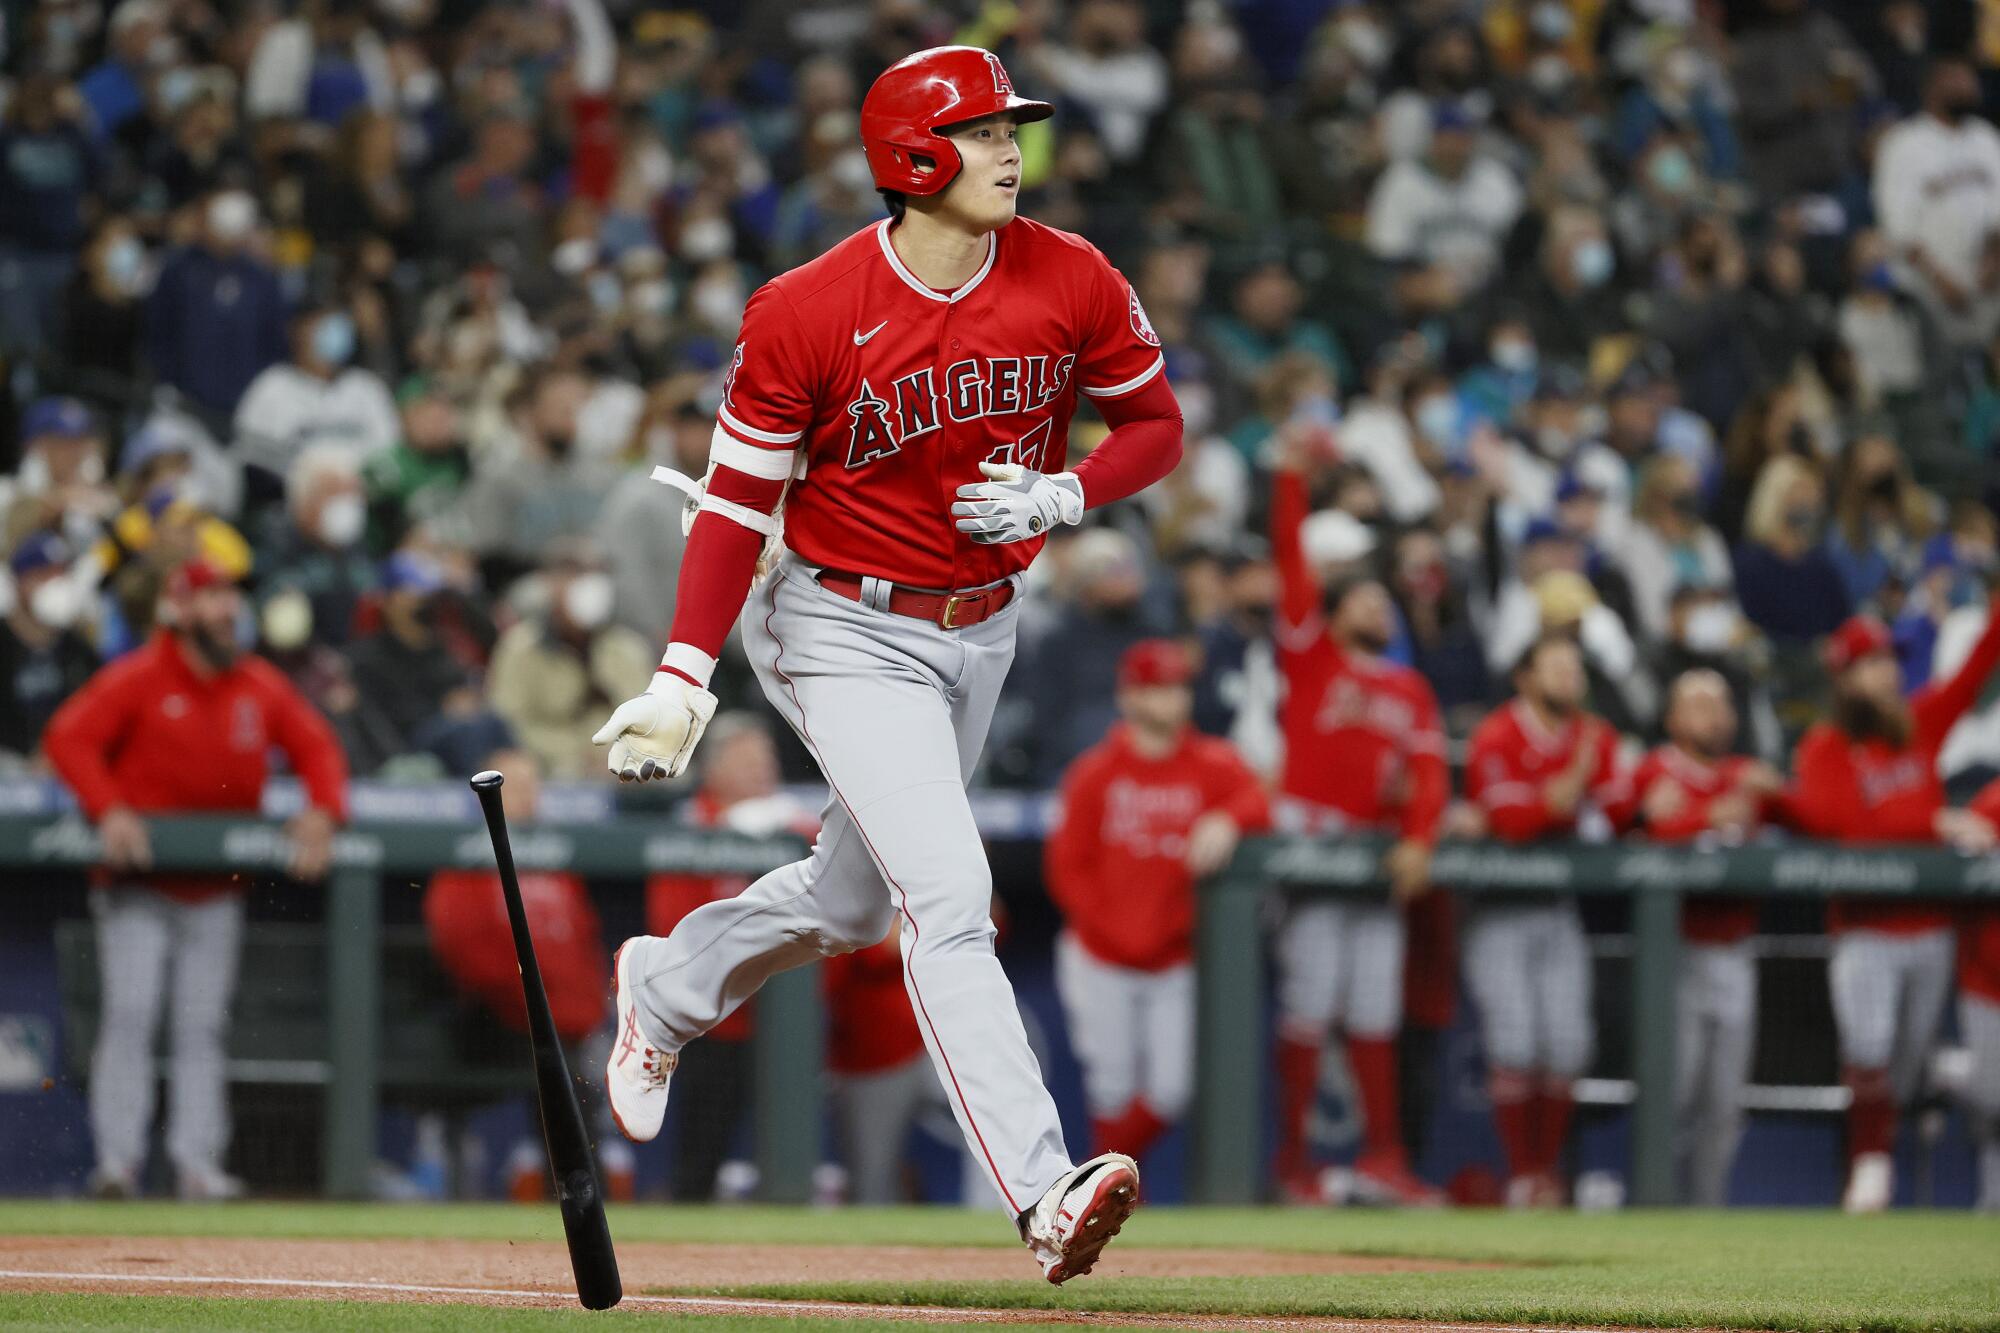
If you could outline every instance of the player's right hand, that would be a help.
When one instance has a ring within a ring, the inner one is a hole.
[[[594,744],[609,744],[608,767],[622,782],[677,777],[685,770],[695,747],[718,705],[715,695],[668,671],[656,672],[647,692],[620,705],[592,738]]]

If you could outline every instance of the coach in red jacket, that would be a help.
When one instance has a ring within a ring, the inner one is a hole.
[[[1834,686],[1832,717],[1808,729],[1797,749],[1791,804],[1800,827],[1812,837],[1853,842],[1944,842],[1966,853],[1986,853],[1995,847],[1995,825],[1979,812],[1950,808],[1937,769],[1938,753],[1951,729],[1976,700],[2000,656],[2000,603],[1995,603],[1983,634],[1958,672],[1904,697],[1902,673],[1887,628],[1872,617],[1853,617],[1831,635],[1823,651]],[[1848,898],[1829,904],[1826,924],[1835,937],[1828,979],[1846,1081],[1852,1095],[1848,1119],[1849,1178],[1843,1204],[1851,1211],[1878,1211],[1893,1198],[1892,1154],[1897,1104],[1914,1094],[1949,996],[1955,954],[1951,915],[1941,904]]]
[[[135,1192],[153,1112],[152,1044],[163,1003],[171,1016],[172,1078],[166,1141],[183,1198],[230,1197],[242,1187],[221,1169],[228,1136],[224,1054],[227,1012],[237,973],[245,878],[234,873],[149,874],[151,852],[144,814],[174,812],[257,812],[271,746],[280,747],[306,787],[311,805],[291,822],[294,876],[317,880],[329,864],[333,830],[345,812],[346,764],[329,726],[277,669],[238,648],[241,592],[218,567],[197,559],[169,579],[160,628],[144,645],[102,669],[58,710],[45,732],[46,754],[100,834],[104,857],[92,894],[103,984],[103,1007],[90,1084],[90,1107],[97,1157],[92,1188],[102,1195],[123,1196]]]
[[[1056,975],[1073,1045],[1083,1067],[1095,1152],[1117,1151],[1139,1158],[1182,1113],[1191,1090],[1194,1010],[1193,943],[1196,880],[1227,863],[1242,833],[1266,827],[1269,807],[1258,779],[1227,742],[1191,729],[1193,662],[1179,642],[1154,638],[1127,649],[1117,674],[1121,724],[1075,761],[1063,780],[1061,820],[1045,846],[1045,881],[1067,924],[1057,944]]]

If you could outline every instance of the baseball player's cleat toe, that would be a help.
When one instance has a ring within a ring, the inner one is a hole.
[[[624,964],[633,940],[627,939],[613,959],[613,990],[616,1036],[606,1067],[606,1094],[613,1119],[623,1136],[635,1142],[649,1142],[658,1135],[664,1118],[670,1077],[678,1059],[677,1053],[663,1051],[649,1044],[638,1024],[634,989],[628,982]]]
[[[1090,1273],[1106,1244],[1117,1234],[1140,1202],[1137,1164],[1124,1154],[1106,1153],[1077,1166],[1053,1185],[1027,1216],[1022,1235],[1051,1285]]]
[[[1445,1194],[1415,1175],[1398,1154],[1363,1155],[1355,1164],[1352,1196],[1354,1201],[1395,1207],[1434,1208],[1444,1207],[1448,1201]]]
[[[1868,1152],[1856,1156],[1851,1164],[1849,1177],[1843,1197],[1842,1209],[1851,1214],[1877,1213],[1886,1210],[1893,1200],[1894,1186],[1893,1160],[1888,1153]]]

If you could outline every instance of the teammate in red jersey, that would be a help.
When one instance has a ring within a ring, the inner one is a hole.
[[[1085,240],[1015,217],[1022,165],[1015,126],[1053,114],[1050,105],[1018,98],[998,58],[978,48],[947,46],[900,60],[872,85],[861,111],[863,147],[893,215],[760,288],[746,306],[682,568],[670,645],[647,693],[622,705],[597,735],[620,778],[643,780],[680,772],[716,704],[706,685],[725,636],[741,610],[744,645],[766,694],[813,754],[833,791],[811,858],[766,875],[737,898],[696,909],[668,936],[628,940],[614,966],[620,1035],[606,1073],[623,1131],[642,1141],[657,1133],[676,1055],[781,969],[874,944],[900,915],[906,982],[931,1057],[967,1141],[1051,1283],[1087,1272],[1138,1201],[1137,1166],[1115,1153],[1073,1166],[992,943],[991,876],[965,792],[1013,653],[1022,574],[1051,529],[1157,481],[1179,461],[1182,427],[1158,341],[1129,283]],[[1068,425],[1079,394],[1090,397],[1113,429],[1087,458],[1065,471]],[[759,563],[775,566],[750,596]]]
[[[1082,1065],[1095,1149],[1140,1157],[1182,1115],[1192,1089],[1195,1001],[1192,959],[1196,878],[1212,874],[1228,861],[1243,833],[1268,826],[1270,806],[1261,782],[1228,742],[1192,729],[1194,663],[1184,646],[1168,639],[1136,643],[1120,661],[1118,703],[1124,721],[1072,764],[1063,781],[1061,821],[1045,846],[1046,881],[1067,925],[1057,944],[1056,978],[1074,1048]]]
[[[2000,601],[1990,609],[1987,628],[1957,673],[1903,698],[1903,678],[1887,627],[1870,617],[1851,617],[1827,641],[1824,658],[1834,681],[1833,715],[1809,729],[1799,742],[1791,803],[1801,828],[1810,836],[1839,841],[1941,841],[1969,853],[1988,853],[1995,845],[1995,825],[1980,812],[1949,807],[1937,767],[1938,752],[1954,725],[1974,703],[2000,657]],[[1950,913],[1940,904],[1843,898],[1828,905],[1827,925],[1835,937],[1828,977],[1846,1084],[1852,1095],[1848,1117],[1849,1175],[1843,1203],[1852,1212],[1880,1211],[1893,1200],[1893,1136],[1898,1103],[1914,1094],[1949,996],[1955,949]]]
[[[1759,918],[1755,900],[1692,894],[1684,900],[1677,998],[1677,1064],[1678,1150],[1690,1203],[1722,1207],[1743,1121],[1742,1094],[1751,1073],[1757,1000],[1756,958],[1750,944]],[[1769,764],[1731,752],[1738,724],[1729,684],[1718,672],[1700,667],[1683,673],[1671,684],[1663,724],[1670,741],[1647,755],[1634,771],[1627,803],[1613,815],[1621,826],[1640,829],[1653,842],[1687,842],[1707,837],[1739,842],[1770,818],[1784,782]]]
[[[1479,1007],[1494,1117],[1509,1168],[1508,1202],[1518,1207],[1559,1203],[1564,1195],[1558,1169],[1573,1109],[1572,1084],[1587,1068],[1593,1042],[1590,959],[1574,898],[1510,896],[1482,901],[1470,911],[1464,947],[1467,984]],[[1483,814],[1488,835],[1506,843],[1573,837],[1586,806],[1615,812],[1630,798],[1612,726],[1584,711],[1587,683],[1580,646],[1564,633],[1545,633],[1523,654],[1515,674],[1517,697],[1483,721],[1472,737],[1466,773],[1467,796]]]
[[[1382,660],[1394,629],[1387,591],[1372,577],[1338,573],[1324,590],[1308,565],[1301,537],[1308,506],[1304,479],[1289,465],[1274,477],[1271,520],[1273,550],[1281,581],[1277,652],[1287,692],[1279,714],[1286,752],[1280,780],[1281,822],[1300,831],[1383,830],[1397,837],[1384,866],[1391,890],[1385,898],[1304,900],[1291,907],[1278,941],[1280,1016],[1277,1062],[1280,1091],[1279,1186],[1287,1198],[1311,1202],[1323,1196],[1305,1142],[1308,1120],[1318,1087],[1320,1053],[1332,1029],[1342,1028],[1364,1124],[1364,1145],[1353,1170],[1357,1193],[1371,1201],[1423,1205],[1441,1202],[1441,1195],[1413,1174],[1402,1141],[1395,1039],[1401,1022],[1406,931],[1401,904],[1426,890],[1431,852],[1450,790],[1436,695],[1419,672]]]

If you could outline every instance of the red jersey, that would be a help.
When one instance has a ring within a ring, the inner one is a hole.
[[[866,948],[826,959],[822,964],[822,984],[827,1006],[827,1066],[835,1074],[868,1074],[899,1067],[921,1056],[925,1046],[905,987],[902,956],[896,934],[892,932],[888,938]]]
[[[1402,836],[1432,842],[1450,794],[1444,735],[1434,691],[1423,676],[1409,667],[1348,653],[1329,633],[1320,608],[1320,596],[1304,556],[1299,534],[1308,513],[1304,483],[1294,472],[1282,471],[1274,477],[1271,519],[1273,550],[1281,582],[1280,624],[1275,647],[1286,690],[1279,714],[1286,750],[1278,787],[1285,795],[1338,814],[1345,825],[1394,829]]]
[[[451,868],[433,873],[425,895],[423,913],[433,953],[452,982],[484,1004],[504,1025],[520,1033],[528,1030],[525,1002],[511,928],[497,871]],[[598,914],[581,877],[572,873],[524,870],[518,876],[522,902],[536,946],[536,954],[556,1031],[566,1041],[579,1041],[596,1029],[605,1012],[608,961]]]
[[[1569,769],[1581,744],[1596,751],[1593,774],[1585,789],[1584,799],[1608,811],[1618,811],[1628,797],[1629,781],[1617,763],[1617,737],[1612,727],[1587,713],[1578,715],[1554,732],[1547,729],[1524,700],[1517,697],[1488,716],[1472,734],[1466,774],[1467,794],[1485,813],[1491,835],[1502,842],[1525,842],[1566,837],[1576,832],[1577,814],[1559,815],[1548,807],[1546,786]]]
[[[761,287],[748,303],[719,413],[719,430],[741,445],[803,456],[804,471],[784,504],[785,544],[811,564],[931,589],[987,585],[1027,567],[1043,539],[981,546],[957,531],[950,513],[959,485],[982,481],[980,462],[1009,462],[1052,474],[1065,467],[1068,427],[1079,392],[1101,401],[1134,394],[1162,374],[1161,346],[1129,284],[1091,244],[1075,236],[1022,218],[988,236],[985,263],[953,292],[936,291],[918,280],[895,253],[886,219]]]
[[[189,663],[180,641],[163,629],[142,646],[103,667],[59,708],[45,730],[44,745],[51,763],[93,823],[116,805],[141,813],[258,812],[273,744],[283,751],[315,807],[345,820],[347,771],[343,753],[328,723],[276,668],[259,657],[245,655],[223,671],[203,676]],[[236,876],[176,874],[141,877],[153,887],[182,896],[203,896],[241,885]]]
[[[1910,698],[1911,737],[1901,748],[1881,738],[1856,741],[1832,722],[1817,723],[1802,736],[1794,759],[1794,785],[1788,801],[1802,830],[1815,838],[1857,842],[1934,842],[1934,818],[1948,803],[1937,769],[1938,754],[1952,728],[1974,703],[2000,657],[2000,601],[1989,608],[1987,626],[1958,673],[1917,690]],[[1864,899],[1837,899],[1828,905],[1828,929],[1864,928],[1899,933],[1916,933],[1948,927],[1951,916],[1938,905]]]
[[[1060,821],[1045,845],[1045,876],[1050,893],[1080,943],[1097,959],[1118,966],[1152,972],[1190,959],[1195,914],[1194,883],[1185,863],[1188,833],[1199,818],[1212,811],[1226,811],[1246,832],[1264,829],[1269,823],[1268,800],[1257,778],[1228,742],[1187,729],[1173,751],[1159,759],[1144,757],[1133,745],[1128,728],[1122,723],[1072,764],[1063,781]]]
[[[1730,755],[1708,764],[1673,745],[1664,745],[1647,754],[1633,772],[1628,799],[1612,815],[1621,828],[1640,827],[1649,840],[1671,843],[1692,841],[1710,829],[1712,804],[1736,790],[1757,761],[1743,755]],[[1684,937],[1695,943],[1728,944],[1743,940],[1755,932],[1760,914],[1757,902],[1749,899],[1693,894],[1683,901],[1682,928]],[[1678,814],[1663,818],[1646,818],[1641,807],[1647,796],[1661,782],[1679,786],[1684,800]],[[1770,801],[1761,801],[1752,817],[1757,823],[1765,820]]]

